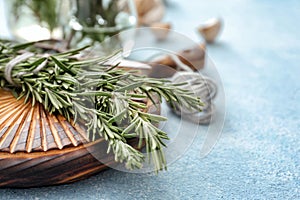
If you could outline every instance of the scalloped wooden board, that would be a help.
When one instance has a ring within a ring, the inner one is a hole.
[[[22,188],[46,186],[69,183],[84,179],[105,169],[109,166],[115,164],[113,154],[106,154],[107,144],[102,138],[94,142],[88,142],[82,129],[78,126],[74,126],[62,116],[50,115],[38,102],[33,108],[30,102],[24,104],[23,100],[17,101],[13,95],[8,91],[0,90],[0,187],[18,187]],[[148,100],[148,112],[159,114],[160,110]],[[102,163],[93,156],[95,153],[98,157],[102,157],[105,164]],[[138,140],[133,140],[129,143],[136,148]]]

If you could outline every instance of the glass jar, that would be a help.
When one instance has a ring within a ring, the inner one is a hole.
[[[70,18],[68,18],[67,14],[70,9],[69,2],[65,0],[11,0],[5,2],[7,9],[6,17],[7,15],[9,29],[12,36],[15,40],[20,40],[33,41],[51,39],[63,39],[67,30],[67,25]]]
[[[132,28],[136,27],[137,23],[137,17],[136,12],[135,5],[133,0],[70,0],[71,4],[72,12],[71,10],[72,16],[69,24],[72,30],[72,34],[70,39],[71,43],[71,46],[79,46],[80,43],[89,43],[102,42],[106,39],[111,37],[126,29]]]

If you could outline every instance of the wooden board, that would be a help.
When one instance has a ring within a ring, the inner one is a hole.
[[[114,156],[106,153],[107,149],[107,144],[102,138],[94,142],[87,142],[85,135],[80,128],[69,123],[64,117],[51,115],[43,109],[43,105],[37,104],[32,107],[30,102],[25,105],[23,100],[17,101],[9,91],[0,90],[0,187],[18,187],[22,188],[46,186],[69,183],[81,180],[108,168],[108,166],[116,164],[114,161]],[[147,111],[151,113],[160,114],[159,108],[148,101]],[[129,142],[133,147],[137,148],[138,140],[133,140]],[[101,158],[102,163],[94,157]]]

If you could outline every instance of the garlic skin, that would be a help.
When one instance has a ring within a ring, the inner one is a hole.
[[[218,18],[214,18],[207,20],[205,23],[198,28],[198,32],[200,33],[207,43],[214,43],[216,39],[220,33],[223,25],[223,23],[222,19]]]

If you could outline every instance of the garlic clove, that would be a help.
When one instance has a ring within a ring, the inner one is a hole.
[[[213,18],[207,21],[202,25],[198,28],[198,32],[200,33],[207,43],[213,43],[216,39],[219,34],[220,34],[222,27],[223,24],[221,19],[217,18]]]
[[[156,6],[156,1],[154,0],[135,0],[136,8],[137,8],[137,12],[139,16],[142,16],[152,9]]]
[[[168,36],[171,28],[171,24],[169,23],[159,22],[155,22],[157,23],[154,23],[150,25],[152,32],[155,36],[157,40],[161,41],[166,39]]]
[[[135,0],[138,14],[138,17],[139,25],[145,25],[147,26],[155,22],[157,22],[161,21],[164,15],[165,11],[165,7],[162,1],[163,0]]]

